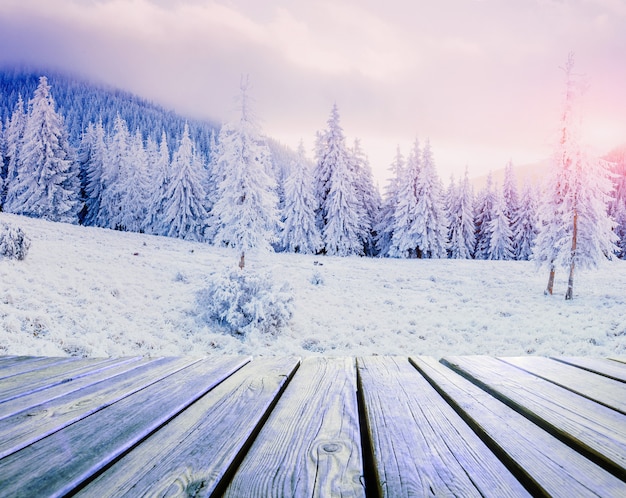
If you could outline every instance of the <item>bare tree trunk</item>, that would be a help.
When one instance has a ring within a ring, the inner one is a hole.
[[[573,300],[574,271],[575,267],[575,260],[577,245],[577,211],[574,211],[573,226],[573,231],[572,244],[571,255],[570,272],[569,274],[567,291],[565,297],[566,300]]]
[[[551,263],[550,267],[550,271],[548,283],[546,290],[544,291],[544,295],[552,295],[553,293],[553,289],[555,274],[555,267],[553,263]]]
[[[243,270],[245,266],[245,253],[246,252],[242,251],[239,263],[238,265],[241,270]]]

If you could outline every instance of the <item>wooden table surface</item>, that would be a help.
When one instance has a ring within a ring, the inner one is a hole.
[[[358,358],[210,357],[86,359],[0,356],[0,496],[130,496],[328,497],[413,496],[587,496],[626,497],[626,359],[461,356],[443,358],[378,356]]]

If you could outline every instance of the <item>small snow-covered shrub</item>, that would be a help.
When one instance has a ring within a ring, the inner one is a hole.
[[[23,260],[26,256],[30,247],[31,241],[24,233],[21,228],[4,224],[0,224],[0,257],[5,257],[10,259]]]
[[[310,279],[311,284],[316,285],[322,285],[325,283],[323,277],[321,273],[317,271],[314,271]]]
[[[242,270],[233,269],[217,275],[210,281],[209,286],[198,293],[197,301],[204,319],[208,322],[218,323],[227,328],[230,334],[236,336],[244,336],[250,332],[257,331],[264,333],[275,333],[287,324],[293,315],[293,295],[291,289],[287,284],[277,287],[269,273],[261,274],[252,272],[246,269]]]

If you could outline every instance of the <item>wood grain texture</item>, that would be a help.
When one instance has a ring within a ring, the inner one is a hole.
[[[16,398],[49,388],[89,374],[95,370],[102,368],[104,366],[116,363],[119,360],[113,359],[71,359],[70,361],[55,363],[45,368],[31,371],[25,373],[0,380],[0,403],[10,401]]]
[[[587,459],[577,452],[471,382],[440,363],[428,358],[412,358],[411,362],[430,380],[480,436],[506,461],[508,465],[533,494],[546,494],[550,496],[578,497],[591,496],[626,496],[626,483]]]
[[[6,496],[62,496],[75,489],[92,476],[164,424],[249,361],[249,358],[215,357],[199,361],[65,428],[27,447],[0,460],[0,488]]]
[[[158,431],[153,434],[80,491],[77,496],[119,497],[126,496],[209,496],[214,492],[256,430],[300,360],[293,358],[260,358],[245,366],[208,393]]]
[[[606,359],[599,358],[579,357],[553,357],[554,360],[575,366],[622,382],[626,382],[626,364],[621,363]]]
[[[0,420],[0,458],[7,456],[86,417],[188,366],[197,360],[186,358],[162,358],[143,362],[137,369],[127,369],[118,375],[90,385],[61,397],[54,399]],[[16,401],[23,399],[18,397]]]
[[[304,359],[237,471],[224,496],[241,498],[250,496],[277,497],[351,497],[364,496],[364,487],[362,483],[362,462],[356,393],[356,378],[354,360],[347,358],[332,358],[311,357]]]
[[[573,366],[564,364],[544,357],[509,357],[501,359],[539,377],[554,383],[564,388],[602,404],[620,412],[626,415],[626,384],[595,374],[591,374]]]
[[[490,496],[497,497],[530,495],[471,429],[409,362],[407,358],[383,357],[369,357],[357,359],[360,389],[362,390],[367,424],[371,437],[380,495],[388,497],[419,496]]]
[[[443,362],[499,398],[503,400],[517,411],[577,448],[581,449],[617,475],[626,475],[626,416],[517,368],[496,358],[479,356],[468,356],[464,357],[445,357]],[[590,376],[596,375],[588,372]]]
[[[121,358],[114,362],[104,365],[102,368],[91,371],[90,375],[79,377],[44,390],[37,391],[14,399],[6,403],[0,403],[0,420],[43,403],[65,395],[89,385],[114,376],[121,372],[135,368],[148,360],[142,360],[138,357],[133,358],[130,357],[126,358]]]
[[[49,366],[72,362],[78,360],[78,358],[48,357],[35,357],[22,356],[18,357],[14,357],[3,361],[0,365],[0,380],[15,376],[27,372],[41,369]]]

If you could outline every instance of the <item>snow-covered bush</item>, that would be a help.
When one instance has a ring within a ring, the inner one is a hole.
[[[232,336],[244,336],[253,331],[258,331],[264,333],[275,333],[287,324],[293,314],[293,293],[287,284],[277,287],[269,273],[262,274],[254,273],[249,270],[238,270],[232,269],[215,276],[207,288],[199,292],[197,300],[204,319],[210,323],[217,323],[225,327]]]
[[[26,256],[30,247],[31,241],[24,233],[21,228],[4,224],[0,224],[0,258],[5,257],[10,259],[23,260]]]

